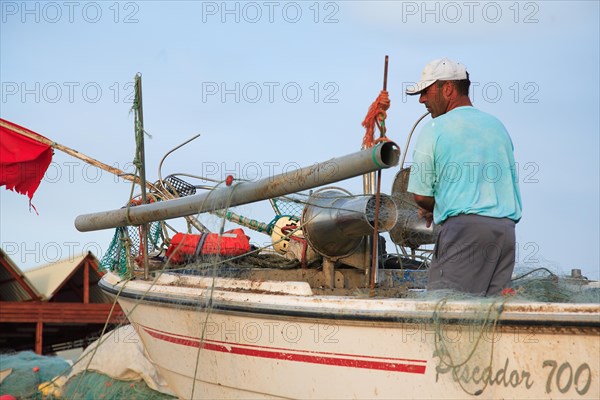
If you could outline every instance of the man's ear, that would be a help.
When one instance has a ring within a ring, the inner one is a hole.
[[[449,81],[445,82],[442,88],[444,96],[447,98],[452,99],[456,97],[457,93],[456,88],[453,82]]]

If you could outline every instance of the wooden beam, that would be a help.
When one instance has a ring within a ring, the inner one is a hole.
[[[43,336],[43,322],[39,319],[36,324],[35,348],[35,353],[41,355],[42,355],[42,348],[43,342],[42,344]]]
[[[83,303],[85,304],[89,304],[89,272],[90,268],[89,266],[89,262],[86,257],[86,259],[83,266]]]
[[[101,324],[106,322],[113,304],[105,303],[91,303],[87,304],[77,303],[56,303],[40,302],[36,303],[10,302],[1,302],[0,307],[2,311],[0,314],[0,323],[36,323],[40,321],[47,323],[97,323]],[[120,306],[116,304],[110,319],[108,323],[118,323],[124,320],[125,316]]]

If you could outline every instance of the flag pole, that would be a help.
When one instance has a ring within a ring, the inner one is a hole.
[[[89,164],[97,167],[129,181],[135,181],[136,183],[140,183],[140,179],[136,176],[132,174],[128,174],[121,170],[101,162],[78,151],[53,141],[45,137],[31,133],[0,118],[0,126],[7,128],[21,135],[61,151],[69,155],[79,159]],[[151,189],[155,186],[152,183],[146,182],[146,187]]]

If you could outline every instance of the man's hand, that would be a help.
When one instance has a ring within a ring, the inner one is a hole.
[[[418,210],[418,214],[420,218],[424,218],[426,221],[426,226],[428,229],[431,225],[433,221],[433,213],[422,208],[419,208]]]

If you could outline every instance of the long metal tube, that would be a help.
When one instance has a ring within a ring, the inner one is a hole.
[[[130,225],[140,225],[148,222],[166,220],[173,218],[222,209],[227,207],[250,203],[306,190],[362,175],[369,172],[398,165],[400,153],[398,146],[392,142],[385,142],[374,147],[297,170],[261,179],[255,182],[241,182],[231,187],[216,188],[212,191],[176,199],[133,207],[129,209],[129,219],[126,208],[89,214],[81,215],[75,219],[75,227],[82,232],[112,228]]]
[[[363,241],[363,237],[372,234],[375,228],[376,215],[376,195],[367,195],[354,197],[335,189],[329,189],[312,194],[303,210],[302,219],[302,228],[305,238],[313,249],[323,256],[333,259],[343,258],[355,252]],[[378,232],[386,232],[396,224],[397,214],[395,204],[391,196],[381,195],[380,220],[378,226]]]

